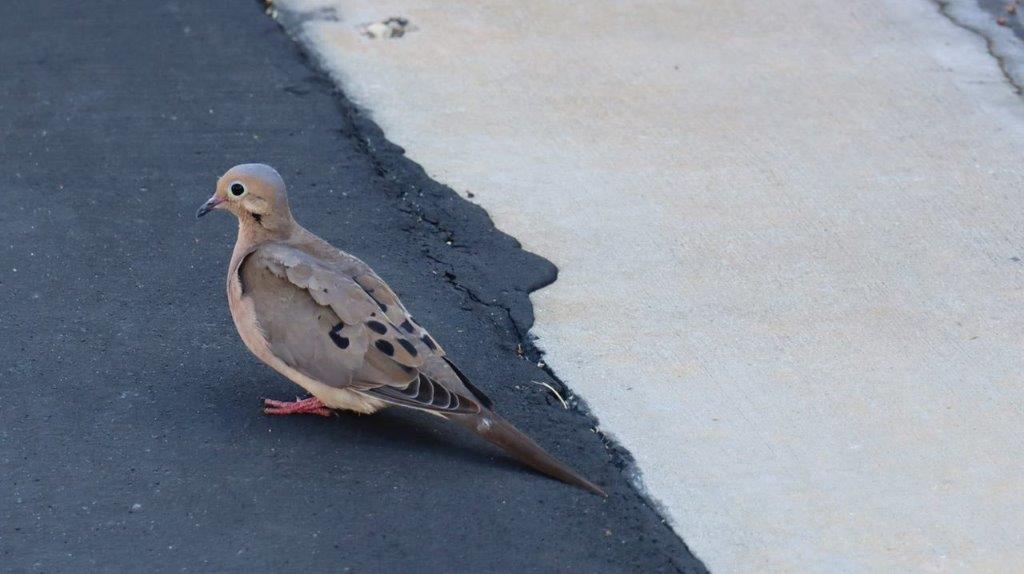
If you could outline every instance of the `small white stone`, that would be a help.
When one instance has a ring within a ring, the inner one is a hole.
[[[366,26],[365,31],[368,36],[372,38],[380,38],[391,35],[388,26],[381,22],[376,22]]]

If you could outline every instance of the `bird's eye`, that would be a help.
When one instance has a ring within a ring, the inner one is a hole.
[[[230,187],[230,191],[233,196],[238,197],[242,196],[246,191],[244,185],[238,182],[233,182]]]

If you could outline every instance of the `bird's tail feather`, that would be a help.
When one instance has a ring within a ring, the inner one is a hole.
[[[569,484],[577,486],[604,497],[608,496],[603,490],[548,453],[514,426],[496,413],[485,409],[481,413],[472,415],[458,414],[446,414],[446,418],[468,428],[483,438],[496,445],[524,464],[544,474]]]

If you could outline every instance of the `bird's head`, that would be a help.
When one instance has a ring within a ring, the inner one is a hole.
[[[224,209],[234,214],[244,226],[251,223],[268,230],[283,229],[290,226],[293,222],[288,201],[285,184],[279,173],[271,167],[263,164],[242,164],[231,168],[218,179],[215,194],[198,209],[197,217],[201,217],[213,210]]]

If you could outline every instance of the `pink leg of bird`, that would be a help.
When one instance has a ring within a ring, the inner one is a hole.
[[[270,415],[313,414],[328,417],[332,415],[332,411],[328,408],[316,397],[309,397],[311,398],[293,401],[278,401],[270,399],[264,399],[264,414]]]

